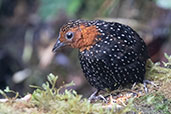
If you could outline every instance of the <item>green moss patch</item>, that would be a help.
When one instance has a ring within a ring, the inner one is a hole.
[[[22,100],[18,98],[20,97],[18,93],[19,92],[15,92],[9,89],[8,87],[4,90],[0,90],[0,93],[8,100],[4,102],[0,102],[0,114],[56,114],[65,114],[69,113],[78,114],[83,113],[87,114],[91,113],[93,114],[114,113],[118,114],[127,113],[125,112],[130,113],[134,112],[138,113],[155,114],[170,114],[171,112],[171,76],[171,56],[165,55],[169,62],[163,63],[163,67],[158,63],[153,63],[149,60],[147,64],[147,70],[146,75],[147,79],[152,80],[157,86],[158,87],[154,87],[153,85],[148,84],[149,93],[143,93],[143,88],[142,84],[138,85],[137,84],[137,89],[142,91],[142,95],[140,97],[136,98],[131,98],[127,101],[126,106],[121,106],[119,109],[117,103],[109,104],[102,101],[98,101],[93,103],[90,103],[87,98],[83,98],[82,95],[77,94],[76,90],[68,89],[71,86],[75,86],[72,82],[68,84],[66,84],[58,88],[55,86],[57,82],[58,76],[54,76],[53,74],[49,74],[47,77],[48,81],[44,83],[41,87],[33,86],[30,87],[35,88],[34,92],[31,95],[31,99],[27,100]],[[16,96],[13,98],[9,98],[7,94],[8,93],[14,93]]]

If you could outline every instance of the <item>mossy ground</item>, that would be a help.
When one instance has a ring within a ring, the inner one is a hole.
[[[77,94],[76,91],[66,89],[70,86],[74,84],[73,83],[67,84],[59,88],[56,88],[55,86],[58,77],[51,74],[48,77],[48,81],[43,84],[42,87],[31,86],[35,88],[35,89],[30,100],[26,101],[22,100],[16,100],[19,95],[15,92],[11,90],[8,88],[4,90],[0,90],[0,93],[5,97],[9,99],[7,102],[1,102],[0,105],[0,114],[60,114],[71,113],[75,114],[86,113],[116,113],[114,114],[130,113],[134,112],[138,114],[170,114],[171,112],[171,56],[165,55],[169,62],[165,63],[161,63],[165,66],[161,67],[159,63],[152,63],[149,59],[147,66],[147,70],[146,75],[147,79],[148,79],[154,82],[157,86],[155,88],[154,86],[149,84],[148,86],[149,92],[145,94],[144,92],[143,94],[143,85],[141,84],[136,85],[135,87],[137,91],[141,90],[142,91],[142,95],[141,96],[137,98],[130,98],[124,107],[117,109],[117,105],[112,105],[112,107],[108,107],[104,102],[99,102],[91,103],[86,99],[88,98],[82,98],[82,96]],[[5,94],[9,92],[11,92],[16,94],[16,98],[10,98]],[[66,90],[62,93],[61,90]]]

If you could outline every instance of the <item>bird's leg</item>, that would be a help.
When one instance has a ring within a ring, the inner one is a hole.
[[[143,81],[145,93],[148,93],[147,83],[144,81],[146,80]]]
[[[100,95],[99,96],[98,94],[97,99],[103,99],[106,103],[107,101],[104,96]]]
[[[150,84],[154,86],[158,86],[155,84],[154,83],[154,82],[147,80],[145,80],[143,81],[145,93],[149,93],[148,92],[147,84]]]
[[[91,102],[94,98],[95,100],[102,99],[106,102],[108,101],[103,97],[105,96],[99,95],[97,94],[101,91],[99,90],[97,90],[87,99]]]
[[[136,82],[132,85],[131,90],[133,90],[137,83]]]
[[[92,94],[91,95],[88,99],[90,101],[92,101],[92,99],[96,99],[97,96],[100,91],[101,90],[97,90]]]
[[[139,96],[139,93],[135,91],[134,90],[137,83],[136,82],[132,85],[131,89],[131,93],[134,95],[132,96]]]

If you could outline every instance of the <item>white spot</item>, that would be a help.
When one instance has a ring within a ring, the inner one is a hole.
[[[124,40],[125,43],[127,43],[127,40]]]
[[[99,31],[103,33],[103,30],[100,29]]]
[[[121,39],[121,37],[119,36],[116,38]]]
[[[123,47],[125,47],[125,44],[122,44]]]
[[[114,26],[116,24],[112,23],[111,26]]]
[[[122,34],[120,35],[124,37],[126,35]]]
[[[104,26],[105,27],[107,27],[106,23]]]
[[[102,25],[99,23],[95,24],[98,25]]]
[[[97,69],[95,72],[98,73],[99,73]]]

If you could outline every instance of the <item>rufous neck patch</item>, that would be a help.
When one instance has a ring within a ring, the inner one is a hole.
[[[96,43],[95,38],[97,38],[97,35],[101,35],[100,34],[97,29],[95,25],[89,26],[87,27],[83,25],[80,25],[79,28],[81,35],[80,37],[75,37],[74,40],[75,40],[71,46],[74,48],[79,48],[81,52],[82,51],[86,49],[89,50],[91,46],[95,44]]]

